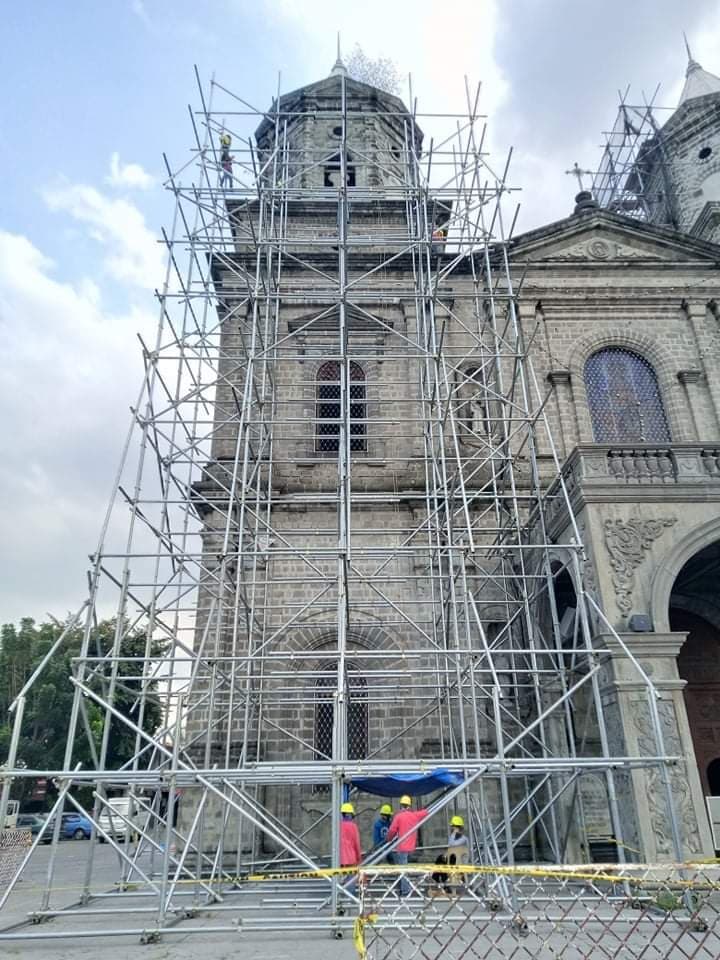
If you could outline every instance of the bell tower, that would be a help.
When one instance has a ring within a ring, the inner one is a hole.
[[[720,241],[720,77],[705,70],[692,56],[688,46],[688,62],[685,82],[677,108],[661,127],[652,119],[654,134],[644,143],[639,152],[636,167],[631,176],[645,197],[650,222],[662,226],[668,226],[710,241]]]

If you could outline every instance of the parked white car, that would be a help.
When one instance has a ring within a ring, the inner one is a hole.
[[[113,837],[117,841],[125,840],[129,828],[128,820],[131,824],[131,838],[137,832],[134,828],[138,821],[139,815],[136,804],[132,804],[129,796],[109,798],[99,814],[98,823],[101,829],[108,835]],[[106,842],[104,837],[100,835],[100,842]]]

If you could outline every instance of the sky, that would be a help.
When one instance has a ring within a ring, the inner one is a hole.
[[[597,167],[603,132],[614,120],[620,90],[630,86],[637,101],[662,85],[656,102],[672,107],[678,100],[687,60],[682,35],[685,30],[694,56],[706,69],[720,74],[720,4],[715,0],[594,0],[471,0],[467,2],[306,0],[194,0],[33,0],[7,7],[3,19],[4,88],[0,106],[0,334],[4,359],[0,395],[6,439],[0,463],[0,622],[63,616],[79,607],[85,595],[88,554],[94,550],[143,371],[137,334],[150,339],[158,317],[153,291],[162,284],[164,257],[157,237],[172,216],[172,196],[162,187],[165,153],[174,169],[189,159],[193,139],[187,104],[197,105],[194,65],[205,82],[211,76],[255,105],[268,106],[277,89],[288,90],[327,76],[334,61],[337,31],[346,51],[358,42],[368,56],[393,58],[403,78],[409,74],[421,111],[456,112],[464,106],[465,80],[482,81],[481,109],[489,115],[490,147],[502,157],[513,146],[512,183],[521,188],[520,231],[570,214],[577,183],[564,172],[576,162],[588,170]]]

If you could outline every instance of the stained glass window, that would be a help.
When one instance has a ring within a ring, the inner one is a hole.
[[[585,366],[585,381],[595,443],[670,442],[670,433],[654,369],[647,360],[635,352],[620,347],[610,347],[597,352],[588,359]]]
[[[317,400],[316,449],[321,452],[330,452],[339,450],[341,407],[341,369],[339,361],[328,361],[321,366],[317,374],[316,396]],[[366,394],[365,373],[359,364],[351,361],[349,383],[350,451],[363,451],[367,449],[366,436]]]

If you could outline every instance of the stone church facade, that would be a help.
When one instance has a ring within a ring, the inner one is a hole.
[[[518,283],[517,311],[528,331],[539,329],[532,348],[535,371],[551,393],[546,406],[570,498],[586,546],[590,590],[661,695],[660,711],[668,754],[682,757],[672,775],[686,855],[713,853],[704,797],[720,793],[720,327],[716,214],[720,199],[711,174],[689,172],[685,162],[673,195],[677,227],[664,214],[647,223],[601,209],[583,194],[570,217],[514,237],[509,245],[510,271]],[[417,526],[417,491],[423,491],[421,401],[407,386],[415,382],[412,351],[398,357],[397,334],[410,344],[418,340],[418,316],[405,300],[375,302],[370,284],[362,290],[363,308],[348,308],[344,317],[352,357],[349,388],[358,423],[353,436],[353,488],[368,497],[353,508],[354,534],[359,544],[397,544]],[[277,402],[288,412],[273,439],[273,529],[290,545],[309,538],[331,550],[336,542],[337,433],[316,426],[337,399],[337,308],[315,298],[313,276],[288,260],[280,283],[284,306],[274,319],[293,347],[278,350],[273,367]],[[332,657],[337,596],[321,593],[303,561],[259,537],[247,549],[265,596],[268,635],[292,618],[293,626],[279,641],[289,660],[276,668],[278,690],[288,689],[287,701],[271,710],[261,746],[249,726],[257,721],[239,711],[226,742],[242,741],[259,761],[291,762],[333,753],[317,676]],[[372,673],[373,655],[393,650],[387,669],[398,676],[405,651],[418,647],[413,631],[395,622],[391,629],[374,610],[372,588],[359,586],[347,647],[357,688],[355,719],[348,717],[348,759],[373,749],[382,759],[439,759],[438,731],[418,698],[415,718],[387,703],[368,713],[362,709],[364,673]],[[406,108],[394,98],[347,80],[348,94],[365,117],[348,131],[353,186],[379,188],[392,171],[371,159],[374,150],[399,155],[405,147],[402,129],[385,118]],[[627,756],[653,752],[644,695],[618,646],[606,635],[611,654],[602,676],[613,736]],[[216,396],[215,460],[196,489],[205,525],[205,553],[222,556],[222,513],[212,506],[223,498],[223,463],[231,461],[239,430],[233,419],[235,391],[229,385]],[[698,163],[720,163],[720,81],[704,74],[701,93],[693,86],[668,124],[679,152],[711,150]],[[623,788],[634,812],[628,839],[647,861],[672,858],[672,845],[656,775],[634,770]],[[337,108],[337,75],[282,98],[295,117],[286,133],[293,151],[330,151],[337,123],[321,114]],[[401,232],[407,215],[403,203],[354,200],[350,233],[367,241],[348,269],[359,276],[383,250],[374,236]],[[320,202],[336,171],[326,164],[304,174],[305,201],[291,205],[294,235],[318,239],[337,231],[335,207]],[[407,619],[430,630],[426,604],[431,576],[397,558],[387,569],[387,595]],[[263,796],[268,809],[298,835],[327,805],[327,795],[298,784]],[[234,266],[251,270],[256,254],[251,235],[252,205],[234,205],[227,203],[235,236]],[[223,352],[229,356],[241,350],[238,323],[258,323],[232,313],[233,273],[217,265],[216,284],[224,293]],[[548,531],[559,543],[568,541],[568,519],[560,496]],[[459,357],[468,347],[461,326],[447,328],[446,349]],[[320,272],[335,248],[328,238],[328,250],[296,250]],[[256,133],[260,161],[276,135],[268,121]],[[401,260],[384,273],[385,282],[407,283],[406,267]],[[201,601],[199,638],[211,613],[208,599]],[[553,453],[546,444],[537,455],[550,473]],[[332,573],[333,559],[318,561],[318,575]],[[597,834],[608,831],[603,813],[598,813]],[[381,315],[384,331],[367,318],[370,312]],[[475,729],[486,746],[490,733],[481,725]],[[398,434],[392,419],[410,424]],[[302,689],[316,706],[302,706]],[[413,720],[410,734],[394,739]],[[392,340],[394,360],[385,357]],[[375,116],[381,99],[384,118]]]

